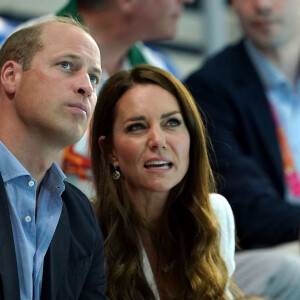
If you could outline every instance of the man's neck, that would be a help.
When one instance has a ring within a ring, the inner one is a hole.
[[[40,185],[46,172],[50,167],[54,161],[57,150],[46,149],[46,147],[40,146],[44,143],[34,143],[31,139],[26,140],[22,137],[14,139],[9,138],[0,135],[0,139],[6,147],[19,161],[37,182],[38,186]]]
[[[131,47],[122,49],[117,47],[109,47],[109,44],[107,48],[103,47],[101,52],[102,58],[103,64],[102,62],[103,67],[110,77],[111,76],[121,70],[122,66],[123,66],[127,57],[128,52],[130,48]]]
[[[297,82],[299,77],[300,57],[300,41],[293,41],[293,42],[282,45],[276,48],[275,47],[271,48],[260,48],[256,47],[257,50],[279,70],[283,73],[290,82],[295,86]]]

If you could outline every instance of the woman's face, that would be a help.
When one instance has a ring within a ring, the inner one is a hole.
[[[113,150],[111,156],[111,163],[116,166],[120,167],[122,175],[126,183],[127,187],[131,193],[156,192],[164,193],[167,195],[170,190],[183,179],[187,171],[189,163],[190,135],[184,122],[177,99],[166,90],[157,85],[149,84],[139,84],[126,92],[118,101],[115,108],[115,121],[113,131]]]

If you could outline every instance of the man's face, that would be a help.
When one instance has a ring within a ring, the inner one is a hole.
[[[139,18],[139,24],[136,29],[136,30],[140,31],[140,40],[146,41],[151,40],[171,39],[175,36],[177,27],[177,23],[183,11],[185,3],[193,3],[195,0],[140,0],[136,12],[136,18]]]
[[[240,21],[243,30],[245,34],[257,47],[261,48],[278,47],[296,38],[299,39],[300,19],[300,0],[231,0],[232,6],[236,12]]]
[[[46,25],[42,38],[44,44],[44,48],[35,54],[29,70],[20,74],[20,78],[17,85],[15,95],[15,110],[20,121],[30,133],[51,141],[60,147],[72,144],[80,139],[86,130],[92,116],[97,98],[96,93],[96,89],[99,83],[101,75],[100,54],[98,47],[93,39],[89,35],[79,28],[68,24],[58,23],[51,23]]]

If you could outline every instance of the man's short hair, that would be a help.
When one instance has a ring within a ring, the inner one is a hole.
[[[42,38],[42,35],[44,31],[45,25],[52,23],[63,23],[72,25],[82,29],[89,34],[87,27],[81,24],[76,20],[70,17],[48,17],[43,19],[37,24],[22,28],[14,33],[7,39],[3,45],[0,50],[0,70],[1,70],[6,61],[12,60],[22,65],[23,72],[30,69],[32,60],[34,56],[38,51],[42,50],[44,46],[44,42]]]

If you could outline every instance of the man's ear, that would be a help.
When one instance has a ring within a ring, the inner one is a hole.
[[[6,61],[1,70],[1,85],[8,94],[13,94],[15,93],[17,84],[20,77],[23,72],[22,67],[21,65],[13,61]]]

